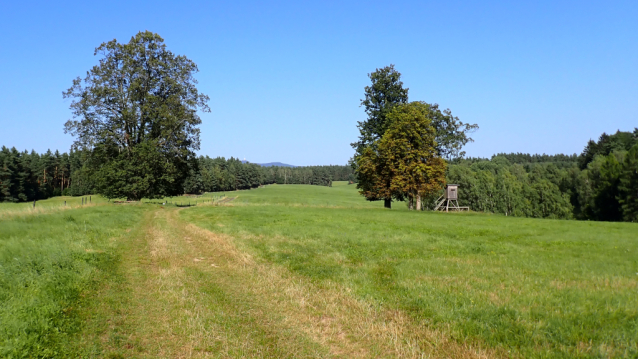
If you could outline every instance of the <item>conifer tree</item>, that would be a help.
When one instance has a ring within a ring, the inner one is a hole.
[[[631,222],[638,222],[638,143],[630,149],[625,158],[620,176],[619,195],[619,203],[621,204],[623,220]],[[635,133],[638,134],[638,128]]]

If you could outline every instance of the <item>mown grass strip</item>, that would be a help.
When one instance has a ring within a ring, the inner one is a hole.
[[[629,223],[602,223],[529,219],[477,214],[442,214],[361,208],[323,208],[319,206],[299,206],[294,199],[302,194],[303,188],[295,188],[288,200],[278,199],[282,194],[277,187],[277,194],[264,194],[264,198],[276,198],[275,203],[259,202],[257,193],[242,201],[243,192],[236,202],[245,204],[213,208],[195,208],[182,212],[185,219],[202,227],[234,239],[240,250],[268,263],[282,266],[318,284],[335,283],[351,290],[356,297],[380,305],[387,310],[398,310],[409,314],[410,319],[433,330],[445,333],[460,344],[479,345],[525,357],[633,357],[638,355],[638,347],[634,338],[638,337],[638,240],[636,225]],[[310,197],[317,196],[313,187],[306,186]],[[334,203],[344,202],[340,193],[336,192]]]

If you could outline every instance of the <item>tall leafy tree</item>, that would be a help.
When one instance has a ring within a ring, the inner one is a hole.
[[[429,106],[422,103],[413,103],[395,106],[387,115],[390,124],[386,132],[378,142],[378,146],[365,146],[362,156],[357,156],[359,180],[357,186],[362,194],[369,200],[374,200],[380,198],[386,199],[386,207],[390,207],[388,202],[389,198],[401,199],[408,198],[410,210],[415,208],[414,200],[418,203],[415,207],[420,207],[420,199],[440,189],[445,180],[446,162],[438,154],[436,150],[435,133],[429,113]]]
[[[432,123],[430,105],[415,102],[410,104],[395,106],[388,115],[391,121],[388,129],[379,143],[379,151],[388,162],[387,166],[391,174],[390,187],[395,197],[407,197],[410,209],[420,209],[421,198],[440,190],[445,182],[446,162],[438,154],[435,141],[436,133]]]
[[[600,167],[599,175],[595,184],[594,195],[594,202],[595,204],[594,213],[597,220],[612,221],[619,221],[622,217],[620,203],[618,202],[620,177],[622,168],[618,160],[614,154],[606,155]]]
[[[378,155],[376,145],[385,133],[390,124],[387,117],[392,108],[400,104],[408,103],[408,89],[403,87],[400,73],[391,65],[378,69],[367,75],[371,81],[371,86],[366,86],[364,90],[365,98],[361,100],[361,106],[363,106],[368,117],[365,121],[358,122],[358,128],[360,133],[359,140],[351,145],[356,150],[352,163],[358,178],[357,186],[368,200],[384,200],[384,207],[391,208],[392,195],[389,190],[389,184],[387,174],[382,175],[387,169],[383,166],[383,162]]]
[[[398,197],[392,191],[392,172],[390,166],[390,159],[385,156],[386,152],[381,152],[371,146],[365,146],[361,154],[356,157],[357,164],[356,171],[358,179],[357,186],[361,195],[363,195],[367,200],[372,201],[383,199],[385,208],[391,208],[391,202],[393,197]]]
[[[620,175],[619,196],[619,201],[621,205],[623,218],[625,221],[638,222],[638,144],[635,144],[627,154],[623,163],[622,172]],[[638,135],[638,129],[634,132]]]
[[[159,35],[146,31],[137,34],[125,45],[114,40],[101,44],[94,53],[102,55],[98,65],[89,70],[84,80],[77,78],[63,96],[74,100],[70,107],[75,118],[65,123],[65,132],[75,135],[74,147],[89,150],[89,157],[85,164],[99,192],[110,198],[123,197],[133,200],[138,200],[143,197],[154,198],[183,192],[182,184],[189,171],[188,160],[199,147],[199,130],[197,126],[202,123],[197,111],[210,111],[207,104],[209,98],[197,90],[197,82],[193,77],[198,71],[197,65],[184,56],[176,55],[169,51]]]
[[[360,133],[359,141],[352,144],[358,154],[362,153],[363,147],[370,145],[381,139],[381,138],[390,125],[387,116],[395,105],[408,103],[408,88],[404,88],[401,79],[401,74],[391,65],[379,69],[367,75],[371,81],[371,86],[366,86],[364,90],[365,98],[361,100],[361,106],[363,106],[368,117],[366,121],[357,122]]]
[[[368,75],[371,81],[371,85],[365,87],[365,98],[360,101],[368,116],[366,120],[358,123],[360,134],[358,141],[351,144],[356,151],[351,163],[357,174],[358,186],[364,194],[368,200],[384,200],[384,206],[390,209],[392,197],[388,197],[388,193],[385,189],[388,185],[387,178],[379,175],[386,170],[381,163],[377,147],[386,132],[392,124],[392,120],[389,115],[395,107],[404,105],[408,103],[408,89],[403,87],[400,73],[395,69],[393,64],[380,69]],[[424,102],[418,102],[422,109],[427,109],[430,122],[435,134],[435,148],[438,155],[443,158],[452,159],[462,157],[466,154],[461,150],[465,144],[473,140],[467,135],[479,127],[475,124],[467,124],[462,122],[448,109],[441,111],[438,104],[431,105]],[[362,169],[357,168],[363,163],[367,166]],[[370,161],[375,157],[377,161]]]

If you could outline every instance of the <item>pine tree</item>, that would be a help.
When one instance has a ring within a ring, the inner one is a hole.
[[[619,193],[618,200],[621,205],[623,220],[631,222],[638,222],[638,144],[635,144],[627,154],[623,163],[622,170],[620,177]],[[636,131],[638,135],[638,128]]]

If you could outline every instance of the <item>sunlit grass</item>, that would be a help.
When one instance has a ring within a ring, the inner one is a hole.
[[[0,218],[22,214],[36,214],[49,213],[61,210],[65,210],[106,203],[109,201],[101,196],[91,195],[79,197],[65,196],[54,197],[44,200],[39,200],[35,201],[35,207],[33,201],[16,203],[6,202],[0,202]]]
[[[404,203],[394,203],[392,211],[383,209],[383,202],[366,202],[351,184],[337,183],[331,188],[299,185],[272,185],[257,189],[114,204],[94,195],[89,205],[81,206],[81,198],[60,197],[38,202],[35,211],[26,204],[0,204],[0,357],[336,357],[394,357],[398,356],[471,357],[637,357],[638,328],[638,229],[635,224],[525,219],[475,213],[408,212]]]
[[[114,206],[96,205],[93,197],[94,205],[88,206],[43,214],[22,215],[0,220],[0,357],[20,358],[25,357],[65,357],[67,338],[79,330],[82,324],[76,315],[77,304],[85,292],[93,287],[99,272],[105,270],[116,261],[116,254],[113,249],[120,236],[140,219],[141,206],[130,206],[124,211]],[[62,198],[48,201],[43,207],[57,208]],[[67,201],[73,206],[79,206],[74,198]]]
[[[404,311],[421,324],[444,331],[460,342],[480,343],[527,357],[634,357],[638,355],[638,259],[638,226],[630,223],[603,223],[515,218],[474,213],[456,214],[405,211],[404,205],[395,205],[399,210],[383,210],[380,202],[365,202],[351,185],[331,188],[308,186],[271,186],[239,194],[231,206],[193,208],[182,212],[183,218],[205,228],[234,237],[241,248],[268,262],[281,265],[316,282],[336,282],[349,288],[360,298]]]

